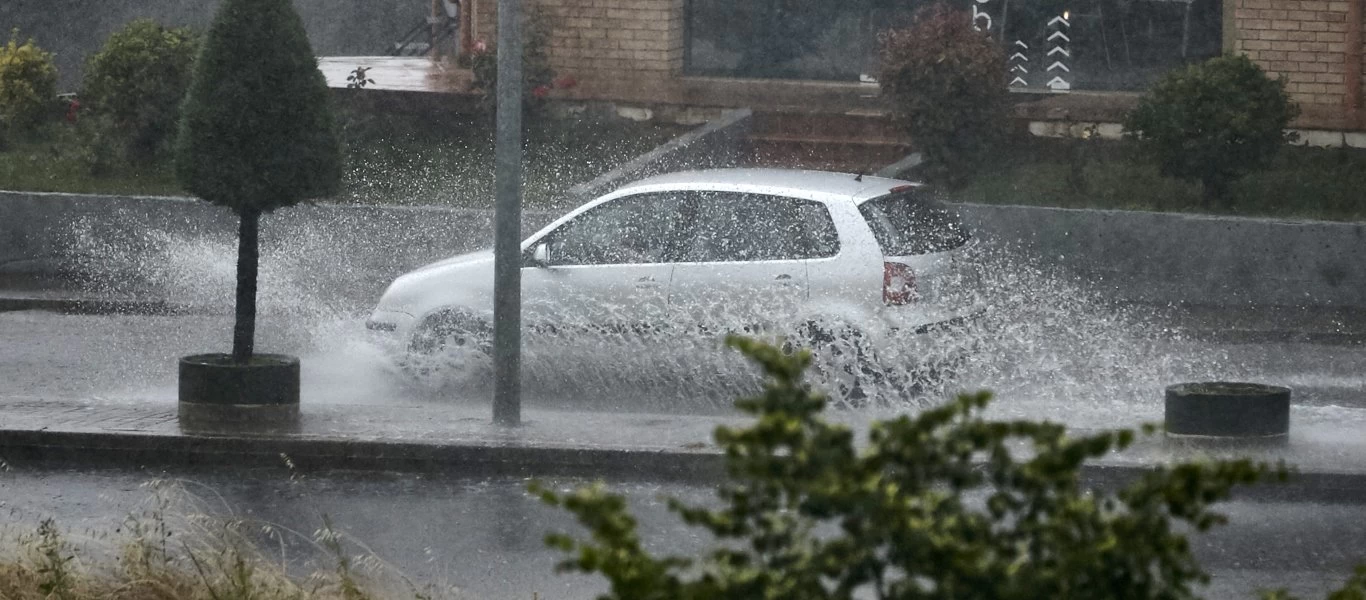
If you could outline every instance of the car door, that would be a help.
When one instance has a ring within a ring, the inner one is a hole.
[[[528,251],[522,271],[524,314],[531,332],[554,333],[596,331],[641,333],[655,330],[667,320],[667,302],[672,266],[667,258],[679,211],[677,199],[667,194],[641,194],[610,200],[582,212],[533,243]],[[532,259],[539,251],[545,262]]]
[[[693,195],[684,206],[684,223],[694,223],[679,262],[675,264],[670,292],[670,306],[677,318],[704,332],[749,331],[773,331],[789,327],[806,302],[808,281],[806,259],[813,254],[812,243],[802,222],[803,200],[738,192],[701,192]]]

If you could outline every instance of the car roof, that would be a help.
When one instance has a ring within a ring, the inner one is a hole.
[[[812,198],[827,201],[849,199],[857,203],[887,194],[894,188],[905,186],[920,186],[916,182],[866,175],[825,171],[767,168],[727,168],[676,172],[652,176],[626,185],[614,192],[612,196],[625,195],[635,191],[673,189],[682,189],[748,192],[784,196]]]

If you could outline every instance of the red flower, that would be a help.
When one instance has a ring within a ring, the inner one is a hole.
[[[548,94],[550,90],[549,86],[542,85],[534,88],[532,91],[533,96],[540,98],[545,98]]]
[[[564,76],[554,80],[553,85],[555,88],[564,89],[575,87],[578,82],[573,76]]]

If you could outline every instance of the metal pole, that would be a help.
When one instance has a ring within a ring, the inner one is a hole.
[[[494,342],[494,378],[493,416],[495,424],[513,426],[520,424],[520,361],[521,355],[520,240],[522,164],[521,116],[522,86],[522,54],[520,0],[499,0],[497,11],[497,48],[495,186],[496,190],[495,219]]]

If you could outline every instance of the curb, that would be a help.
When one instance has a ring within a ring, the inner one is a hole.
[[[0,297],[0,312],[33,311],[44,311],[75,315],[103,315],[118,314],[141,315],[180,315],[211,312],[206,309],[159,300],[120,299],[114,300],[81,298],[37,297]]]
[[[639,450],[607,447],[444,444],[235,435],[211,436],[0,430],[0,459],[10,466],[32,466],[144,468],[227,467],[281,467],[310,472],[342,470],[361,471],[414,472],[466,478],[508,477],[542,477],[713,484],[725,479],[724,456],[714,451]],[[1338,504],[1366,504],[1366,472],[1306,471],[1292,472],[1287,482],[1269,482],[1237,489],[1231,499],[1236,500]],[[1090,464],[1082,467],[1081,482],[1096,489],[1115,490],[1150,472],[1151,466],[1128,464]]]
[[[710,452],[684,452],[591,447],[567,447],[455,444],[271,437],[242,435],[169,436],[134,433],[114,433],[0,430],[0,457],[10,464],[57,464],[65,466],[160,468],[225,466],[238,467],[278,467],[287,464],[302,471],[346,470],[412,472],[458,475],[462,477],[571,477],[708,483],[719,480],[724,472],[721,454]]]

